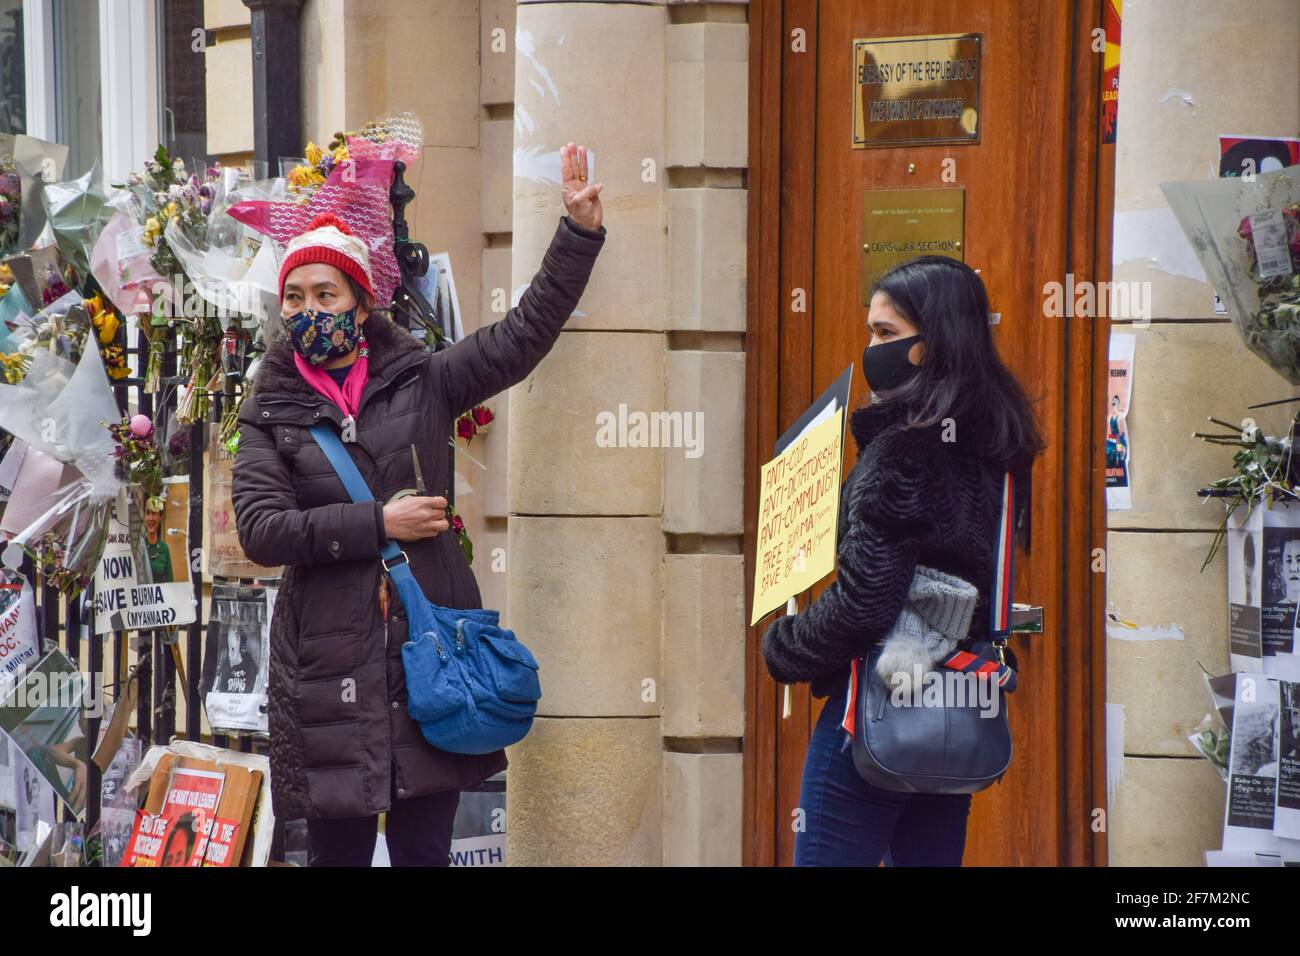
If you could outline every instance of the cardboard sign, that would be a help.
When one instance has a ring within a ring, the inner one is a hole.
[[[262,782],[261,771],[189,757],[178,757],[170,753],[162,755],[151,775],[147,802],[138,812],[131,842],[119,865],[126,867],[183,866],[241,866]]]
[[[95,631],[100,634],[118,630],[142,630],[186,624],[195,621],[196,603],[187,564],[181,564],[177,574],[166,543],[166,520],[164,511],[159,532],[168,560],[164,563],[173,569],[170,576],[179,580],[154,580],[154,572],[146,564],[149,560],[143,531],[133,531],[128,497],[125,492],[119,495],[110,524],[108,541],[95,571]]]
[[[838,407],[762,468],[759,498],[760,505],[755,561],[755,580],[752,625],[769,612],[786,604],[789,598],[805,590],[834,569],[842,455],[844,408]]]

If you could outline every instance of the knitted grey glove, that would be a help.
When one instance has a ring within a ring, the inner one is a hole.
[[[884,640],[876,664],[876,671],[888,686],[910,690],[913,681],[932,669],[933,665],[947,657],[967,635],[978,598],[977,588],[962,579],[930,567],[917,565],[906,602],[894,626]]]

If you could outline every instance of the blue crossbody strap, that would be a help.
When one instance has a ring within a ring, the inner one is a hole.
[[[355,463],[344,447],[338,435],[325,423],[315,423],[308,429],[339,477],[352,500],[359,503],[375,500]],[[387,562],[405,556],[396,542],[389,538],[381,552],[387,568]],[[401,566],[388,568],[390,574],[401,571],[410,574],[408,565],[404,562]]]

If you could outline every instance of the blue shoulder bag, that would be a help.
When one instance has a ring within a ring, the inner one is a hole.
[[[483,609],[450,610],[427,600],[413,574],[405,554],[391,538],[381,552],[383,563],[405,609],[408,620],[408,639],[401,651],[408,691],[408,710],[429,743],[440,750],[461,754],[486,754],[518,742],[530,731],[541,695],[537,660],[510,630],[500,627],[498,611]],[[308,428],[355,503],[375,500],[339,437],[326,423],[318,423]]]

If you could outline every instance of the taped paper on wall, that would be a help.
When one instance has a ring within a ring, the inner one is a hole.
[[[1131,334],[1112,334],[1109,345],[1109,363],[1106,432],[1106,484],[1107,506],[1109,510],[1128,510],[1132,509],[1131,490],[1131,454],[1130,437],[1126,419],[1130,407],[1136,336]]]

